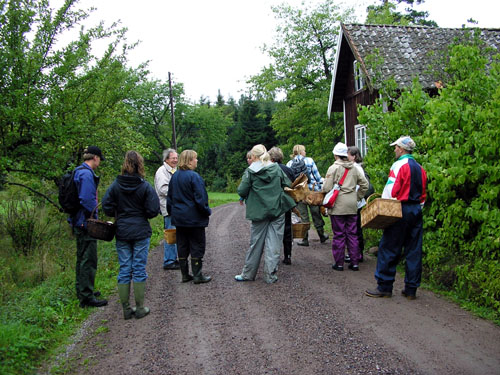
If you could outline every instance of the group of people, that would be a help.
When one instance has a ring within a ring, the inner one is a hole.
[[[295,145],[290,160],[286,166],[282,164],[283,152],[275,146],[268,153],[264,145],[255,145],[247,155],[249,166],[245,171],[238,189],[241,202],[246,204],[246,218],[251,221],[250,246],[247,252],[242,272],[234,277],[236,281],[251,281],[255,279],[262,255],[264,254],[263,280],[268,283],[276,282],[280,251],[282,246],[284,250],[283,264],[291,264],[292,235],[291,230],[291,209],[296,206],[302,221],[308,223],[310,213],[321,243],[325,243],[329,236],[324,233],[324,222],[321,216],[320,206],[307,204],[302,201],[297,204],[283,191],[297,176],[294,170],[301,162],[305,167],[304,172],[308,179],[309,190],[328,193],[333,189],[339,190],[334,206],[326,210],[330,218],[333,236],[332,240],[333,270],[344,271],[344,262],[349,262],[349,269],[359,272],[359,264],[363,259],[364,241],[361,227],[360,212],[367,199],[374,191],[363,168],[361,154],[357,147],[349,147],[339,142],[332,151],[335,161],[329,168],[324,179],[320,175],[313,159],[306,157],[305,146]],[[422,265],[422,240],[423,232],[422,209],[426,196],[426,172],[415,160],[412,154],[416,144],[409,136],[403,136],[393,143],[396,161],[391,167],[388,179],[381,198],[400,200],[402,205],[402,219],[385,229],[379,246],[375,276],[377,288],[365,290],[368,297],[391,297],[397,266],[402,256],[406,257],[405,287],[401,294],[409,300],[416,299],[416,290],[420,286]],[[307,233],[297,245],[310,246]]]
[[[144,305],[145,283],[148,277],[146,268],[152,230],[148,220],[161,213],[164,217],[164,228],[176,227],[176,245],[165,244],[163,269],[181,269],[183,282],[192,281],[197,284],[209,282],[211,278],[202,274],[202,261],[205,251],[205,228],[208,224],[211,211],[208,204],[208,197],[203,179],[194,171],[197,166],[197,153],[192,150],[185,150],[178,156],[174,150],[168,149],[163,154],[164,163],[156,172],[154,189],[145,179],[144,159],[137,151],[130,151],[126,153],[120,174],[106,191],[102,200],[102,208],[106,215],[115,218],[116,232],[116,248],[119,264],[119,271],[117,279],[119,296],[123,309],[123,319],[142,318],[150,313],[150,309]],[[82,165],[75,170],[74,179],[80,203],[80,209],[68,219],[76,239],[77,251],[76,274],[76,293],[82,307],[99,307],[107,305],[107,300],[99,299],[100,293],[93,289],[97,267],[97,240],[87,233],[87,218],[97,218],[98,197],[97,192],[99,177],[94,173],[104,158],[99,147],[90,145],[84,152]],[[135,307],[130,306],[131,285],[133,285]],[[192,275],[190,274],[187,259],[190,255],[191,261]]]
[[[333,236],[332,241],[333,269],[342,272],[347,261],[351,270],[358,271],[363,257],[363,238],[360,223],[360,210],[370,189],[369,179],[363,169],[359,149],[339,143],[333,148],[334,162],[322,178],[313,159],[306,156],[305,147],[301,145],[294,146],[290,161],[284,166],[282,150],[275,146],[268,152],[264,145],[255,145],[247,155],[248,164],[237,190],[241,203],[246,205],[246,218],[251,221],[250,243],[241,273],[234,277],[238,282],[255,280],[261,259],[264,254],[263,278],[266,283],[276,283],[281,246],[284,250],[283,264],[291,264],[292,236],[291,215],[296,206],[302,222],[309,222],[309,212],[322,244],[328,239],[319,206],[308,205],[303,202],[296,203],[283,189],[289,187],[297,176],[296,168],[305,166],[309,190],[327,192],[337,188],[338,195],[334,205],[326,211],[330,218]],[[124,319],[141,318],[149,314],[150,309],[144,305],[147,260],[152,232],[149,220],[162,213],[165,229],[176,228],[176,244],[164,244],[163,266],[165,270],[181,270],[182,282],[207,283],[212,279],[201,272],[206,245],[205,232],[211,213],[204,181],[196,171],[198,161],[196,151],[184,150],[179,156],[173,148],[163,151],[163,163],[155,175],[155,188],[145,180],[144,159],[137,151],[130,151],[126,153],[120,174],[107,190],[102,200],[102,208],[108,216],[115,217],[116,231],[116,247],[119,263],[118,288]],[[379,245],[375,275],[377,288],[365,290],[368,297],[391,297],[397,264],[403,255],[406,259],[405,288],[401,293],[408,299],[416,299],[416,291],[420,284],[422,265],[422,209],[426,196],[426,172],[415,160],[412,153],[416,145],[410,137],[404,136],[394,142],[396,162],[392,166],[381,198],[396,199],[402,202],[402,219],[385,229]],[[104,158],[99,147],[91,146],[84,150],[82,165],[75,169],[74,180],[80,203],[80,209],[68,219],[76,238],[77,254],[75,287],[81,307],[98,307],[107,305],[107,300],[99,299],[100,293],[93,288],[97,267],[97,240],[91,237],[86,230],[87,219],[97,216],[99,177],[94,173]],[[307,233],[297,245],[310,246]],[[131,284],[134,292],[135,307],[130,306]],[[192,269],[189,273],[189,256]]]

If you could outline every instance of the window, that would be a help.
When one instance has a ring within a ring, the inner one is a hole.
[[[359,91],[360,90],[364,87],[362,74],[361,72],[360,65],[357,60],[354,60],[353,64],[354,80],[355,91]]]
[[[355,144],[359,149],[362,157],[365,157],[367,152],[366,137],[366,126],[364,125],[356,125],[355,128]]]

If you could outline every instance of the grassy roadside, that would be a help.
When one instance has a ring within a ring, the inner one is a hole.
[[[15,257],[8,249],[12,244],[6,242],[0,245],[2,252],[0,259],[1,274],[0,283],[3,307],[0,311],[0,375],[33,374],[44,362],[48,362],[64,350],[83,323],[92,313],[94,309],[80,309],[74,291],[75,243],[64,221],[60,224],[63,229],[54,250],[44,253],[45,260],[45,264],[54,263],[53,268],[57,268],[57,272],[45,272],[49,276],[42,281],[27,276],[29,270],[39,266],[36,253],[32,258]],[[99,241],[98,245],[99,263],[96,281],[96,288],[106,297],[116,292],[116,277],[118,269],[114,242]],[[227,203],[238,201],[238,195],[226,193],[209,193],[209,203],[212,208]],[[153,231],[150,247],[156,247],[163,238],[163,218],[159,216],[150,221]],[[61,373],[62,369],[53,368],[50,373]]]
[[[9,260],[1,254],[0,260],[0,285],[2,289],[9,289],[9,294],[2,294],[2,309],[0,309],[0,374],[33,374],[42,363],[51,362],[53,358],[64,350],[83,323],[92,313],[93,309],[80,309],[74,294],[74,257],[75,243],[67,230],[60,237],[57,249],[44,255],[54,257],[60,263],[57,271],[43,281],[37,281],[32,278],[22,283],[21,275],[38,266],[36,257],[30,262],[29,258],[16,257],[12,264],[18,270],[7,275],[3,270]],[[116,292],[116,278],[118,267],[114,243],[99,241],[99,264],[96,286],[106,297]],[[444,292],[435,286],[423,284],[423,287],[445,296],[465,309],[482,318],[490,320],[500,325],[500,319],[494,311],[476,306],[453,294]],[[238,201],[238,194],[216,193],[208,193],[211,208],[224,204]],[[151,221],[153,231],[151,246],[155,247],[163,239],[162,219],[160,215]],[[366,249],[377,244],[380,233],[370,230],[365,232]],[[63,369],[54,368],[51,373],[65,373]],[[325,219],[325,229],[330,228],[328,217]]]

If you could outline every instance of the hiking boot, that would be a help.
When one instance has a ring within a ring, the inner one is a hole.
[[[407,299],[410,300],[415,300],[416,298],[416,294],[410,293],[405,290],[402,290],[401,294]]]
[[[367,290],[365,291],[365,295],[370,297],[377,298],[388,298],[392,297],[392,292],[385,292],[381,291],[377,288],[378,289],[371,290]]]
[[[104,299],[100,300],[99,300],[94,297],[93,297],[89,299],[83,300],[80,302],[80,306],[81,308],[92,307],[102,307],[107,305],[108,303],[108,301]]]

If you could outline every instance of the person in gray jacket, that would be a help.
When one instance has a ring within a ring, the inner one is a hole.
[[[340,189],[337,198],[333,207],[326,210],[330,216],[333,234],[332,243],[332,252],[334,260],[333,269],[339,271],[343,271],[346,244],[351,261],[349,268],[354,271],[359,271],[359,261],[361,257],[357,233],[357,203],[364,195],[367,190],[369,185],[362,171],[354,166],[353,162],[348,160],[347,155],[348,149],[346,145],[342,143],[338,143],[333,150],[335,161],[329,168],[326,175],[323,187],[323,191],[327,193],[335,188]],[[345,179],[341,186],[339,182],[347,171]],[[355,186],[359,185],[358,190]]]
[[[160,201],[160,207],[161,213],[164,219],[164,229],[175,229],[175,227],[172,223],[172,218],[167,209],[167,197],[171,178],[176,171],[176,169],[178,162],[178,153],[173,149],[170,148],[163,151],[163,164],[156,172],[154,181],[156,193],[158,194]],[[179,269],[179,263],[177,259],[178,253],[176,244],[168,244],[165,240],[164,245],[164,249],[163,270],[172,270]]]

